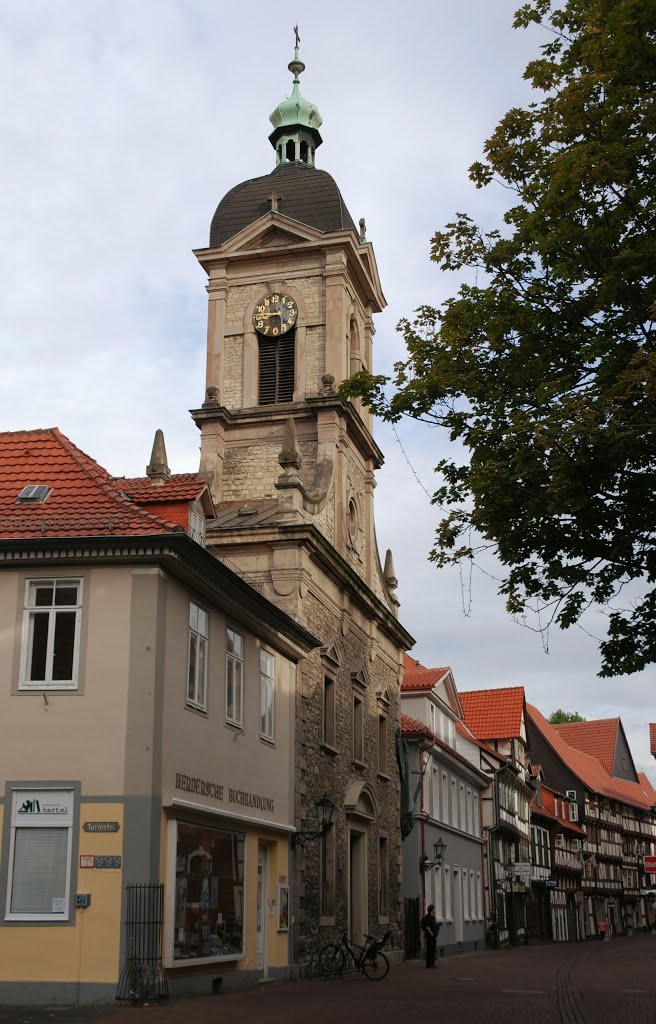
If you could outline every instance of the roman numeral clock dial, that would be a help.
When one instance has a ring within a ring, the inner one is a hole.
[[[252,318],[254,328],[259,334],[267,336],[278,336],[286,333],[295,326],[298,315],[298,309],[294,300],[288,295],[280,293],[273,293],[262,298],[256,305]]]

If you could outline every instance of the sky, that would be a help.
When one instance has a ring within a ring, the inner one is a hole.
[[[0,0],[0,318],[2,430],[56,426],[115,475],[143,475],[156,428],[162,427],[173,472],[196,471],[199,435],[187,411],[203,401],[206,324],[205,276],[191,250],[207,246],[210,220],[221,197],[236,184],[274,169],[268,115],[292,87],[287,65],[293,54],[293,24],[300,27],[303,95],[317,105],[324,121],[317,164],[335,176],[354,221],[364,215],[389,306],[376,319],[374,370],[387,373],[404,352],[395,324],[423,303],[436,305],[457,291],[458,278],[440,272],[429,258],[429,239],[461,210],[489,229],[498,225],[509,200],[500,186],[477,191],[466,175],[503,113],[532,99],[522,71],[546,37],[541,29],[512,30],[516,0],[407,0],[402,6],[384,1],[229,4],[206,0]],[[459,690],[524,684],[528,700],[547,714],[559,706],[593,718],[621,715],[638,769],[653,772],[646,723],[656,719],[655,673],[601,681],[595,636],[604,630],[604,616],[590,614],[581,627],[544,636],[508,619],[494,580],[480,571],[436,570],[427,561],[437,517],[428,497],[438,482],[433,469],[448,443],[439,430],[405,421],[396,430],[378,423],[375,435],[386,456],[376,492],[376,525],[381,554],[391,547],[399,580],[400,618],[417,642],[412,653],[426,666],[451,665]]]

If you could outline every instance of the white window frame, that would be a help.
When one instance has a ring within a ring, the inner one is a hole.
[[[477,871],[475,876],[476,882],[476,896],[477,916],[479,921],[483,921],[483,900],[482,883],[481,872]]]
[[[244,666],[244,636],[229,625],[226,629],[226,659],[225,682],[225,715],[227,723],[243,728],[243,688]],[[236,677],[236,668],[239,667],[238,694],[238,700],[233,700],[233,707],[238,710],[232,718],[229,712],[229,674],[228,667],[232,662],[233,668],[233,682]],[[229,650],[228,643],[228,638],[230,634],[234,637],[239,639],[241,646],[241,656]]]
[[[83,587],[83,580],[78,577],[61,577],[41,578],[26,579],[24,604],[19,683],[18,690],[74,690],[78,688],[81,620]],[[53,621],[58,610],[64,612],[75,612],[74,648],[71,680],[53,680],[52,675],[54,656],[54,632]],[[30,623],[33,615],[49,613],[48,635],[47,639],[45,680],[29,680],[28,675],[31,658]],[[77,603],[73,605],[64,605],[58,606],[54,604],[54,593],[58,586],[65,587],[77,586]],[[31,588],[53,586],[53,604],[49,606],[39,606],[31,603]]]
[[[189,607],[188,646],[186,683],[186,701],[188,705],[199,710],[206,711],[207,701],[207,676],[208,652],[209,612],[194,600],[190,600]],[[197,651],[205,650],[202,662],[202,679],[199,671],[200,659],[197,655],[195,670],[193,696],[190,696],[189,687],[189,672],[191,665],[191,656],[192,640],[194,636],[198,642]],[[204,616],[205,626],[205,633],[202,632],[200,615]]]
[[[445,921],[450,923],[453,921],[452,912],[451,874],[450,865],[444,865],[442,869],[444,876],[444,905]]]
[[[51,790],[37,789],[13,790],[11,807],[10,834],[5,914],[4,921],[40,922],[65,922],[69,920],[70,914],[71,877],[75,793],[72,789]],[[52,913],[24,913],[11,911],[16,833],[31,828],[49,828],[66,829],[68,833],[66,845],[66,873],[65,890],[61,897],[64,907],[63,911]],[[20,807],[28,800],[39,800],[41,805],[49,799],[55,804],[63,796],[69,808],[66,813],[52,813],[51,817],[47,812],[39,813],[20,819]]]
[[[275,718],[275,656],[261,647],[260,652],[260,737],[269,742],[274,742]],[[270,692],[270,705],[266,698]],[[270,706],[270,714],[267,711]]]
[[[188,536],[202,547],[206,547],[206,519],[204,515],[192,506],[189,507]]]

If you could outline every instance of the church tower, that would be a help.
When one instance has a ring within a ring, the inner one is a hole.
[[[297,33],[291,94],[270,115],[275,164],[271,173],[238,184],[221,199],[211,223],[209,247],[195,253],[208,278],[208,320],[205,400],[192,414],[201,434],[200,475],[208,481],[218,517],[208,525],[207,542],[219,558],[228,558],[251,581],[323,641],[323,647],[298,665],[296,704],[295,783],[296,827],[305,831],[317,828],[315,805],[325,795],[335,804],[331,826],[321,841],[296,845],[292,893],[296,954],[347,929],[354,938],[390,929],[400,940],[402,933],[401,850],[397,749],[402,653],[415,642],[398,621],[397,583],[390,553],[381,567],[374,526],[374,474],[383,457],[372,436],[370,414],[356,402],[341,401],[336,390],[355,370],[372,368],[373,318],[385,305],[372,244],[366,238],[363,220],[357,229],[332,176],[315,165],[322,121],[317,108],[300,93],[301,60]]]

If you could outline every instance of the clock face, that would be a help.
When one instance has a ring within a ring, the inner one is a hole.
[[[264,297],[257,303],[253,315],[253,324],[256,331],[260,334],[268,336],[278,336],[287,332],[295,326],[298,315],[298,309],[296,303],[289,295],[281,293],[273,293]]]

